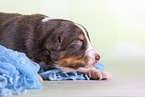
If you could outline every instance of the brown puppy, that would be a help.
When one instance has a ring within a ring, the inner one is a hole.
[[[26,53],[29,58],[38,63],[44,61],[47,65],[52,66],[59,68],[65,72],[72,71],[78,71],[86,73],[92,78],[101,80],[102,79],[110,79],[111,77],[109,73],[95,69],[94,66],[96,65],[100,58],[100,56],[97,50],[93,48],[90,42],[88,34],[85,28],[82,26],[78,24],[68,20],[62,19],[50,18],[44,15],[39,14],[29,15],[14,14],[0,13],[0,45],[2,45],[8,48],[22,52]]]

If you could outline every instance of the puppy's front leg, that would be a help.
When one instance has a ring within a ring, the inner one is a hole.
[[[39,82],[42,83],[43,83],[43,81],[42,77],[38,74],[37,75],[39,79]]]
[[[112,78],[110,74],[110,73],[103,71],[98,70],[98,69],[93,68],[91,69],[87,72],[86,72],[89,77],[96,80],[107,80]]]

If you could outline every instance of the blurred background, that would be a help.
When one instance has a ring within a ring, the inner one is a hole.
[[[65,18],[76,22],[86,27],[90,35],[91,41],[93,46],[100,52],[101,56],[101,61],[106,67],[106,71],[108,71],[112,74],[117,75],[115,74],[138,75],[145,75],[145,0],[0,0],[0,11],[3,12],[15,13],[28,14],[40,13],[53,17]]]

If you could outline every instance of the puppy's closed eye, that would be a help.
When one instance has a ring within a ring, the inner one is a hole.
[[[80,50],[83,45],[83,42],[80,40],[75,40],[73,43],[75,48],[79,50]]]
[[[83,44],[83,42],[79,40],[75,40],[67,47],[70,48],[73,50],[75,49],[76,50],[80,50]]]
[[[84,45],[83,44],[83,42],[79,40],[77,40],[76,44],[80,46]]]

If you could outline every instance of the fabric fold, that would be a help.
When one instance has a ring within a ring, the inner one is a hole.
[[[42,86],[37,75],[37,73],[40,68],[39,64],[33,62],[29,60],[25,54],[23,53],[22,53],[8,49],[0,45],[0,96],[6,96],[16,94],[22,94],[27,92],[26,88],[27,89],[37,89],[42,88]]]

